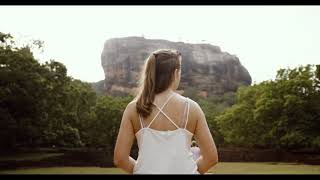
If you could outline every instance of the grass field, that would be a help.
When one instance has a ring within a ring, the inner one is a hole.
[[[21,154],[8,155],[0,157],[0,161],[13,160],[19,161],[30,160],[39,160],[51,157],[55,157],[64,155],[64,153],[19,153]]]
[[[217,164],[214,168],[211,169],[209,173],[218,174],[320,174],[320,165],[306,165],[302,164],[282,163],[252,163],[250,162],[242,163],[226,162],[222,162]],[[86,167],[53,167],[51,168],[29,168],[14,170],[0,170],[0,174],[125,174],[122,170],[115,168]]]

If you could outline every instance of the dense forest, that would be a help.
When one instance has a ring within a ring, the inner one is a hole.
[[[33,57],[32,47],[41,47],[41,41],[35,41],[21,47],[15,45],[15,40],[10,34],[0,33],[0,149],[9,149],[23,147],[78,147],[105,148],[108,153],[112,153],[123,112],[126,106],[133,98],[132,96],[120,97],[114,97],[96,94],[90,83],[75,79],[67,75],[67,68],[60,62],[51,60],[41,64]],[[222,96],[212,96],[208,98],[198,97],[193,89],[187,89],[183,95],[187,96],[193,99],[203,108],[211,131],[218,147],[238,147],[282,149],[295,149],[306,148],[319,150],[320,146],[320,65],[307,65],[289,69],[279,69],[274,80],[270,80],[244,87],[240,87],[236,92],[227,92]]]

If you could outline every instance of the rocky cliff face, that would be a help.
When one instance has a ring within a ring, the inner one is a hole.
[[[182,54],[182,69],[180,86],[178,90],[185,91],[192,89],[196,90],[199,95],[208,96],[212,94],[222,94],[229,91],[234,91],[241,85],[251,85],[251,77],[245,67],[243,67],[237,57],[228,53],[221,51],[219,47],[208,44],[189,44],[181,42],[172,42],[164,40],[146,39],[142,37],[128,37],[126,38],[116,38],[110,39],[105,42],[103,51],[101,57],[101,61],[105,76],[104,89],[107,94],[115,95],[124,94],[134,94],[136,89],[138,80],[145,60],[152,51],[161,48],[170,48],[179,50]]]

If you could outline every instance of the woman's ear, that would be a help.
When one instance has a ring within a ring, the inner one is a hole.
[[[178,75],[178,69],[175,69],[175,76],[177,79]]]
[[[175,74],[174,72],[175,76],[175,79],[178,80],[179,78],[179,69],[175,69]]]
[[[180,69],[175,69],[175,79],[176,89],[177,89],[180,83],[181,78]]]

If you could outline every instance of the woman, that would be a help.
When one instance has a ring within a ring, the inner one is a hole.
[[[124,111],[114,152],[114,164],[128,173],[139,174],[204,174],[218,162],[217,150],[214,141],[210,132],[203,112],[199,105],[194,101],[179,94],[176,91],[180,82],[182,57],[180,53],[174,50],[161,49],[152,53],[146,60],[140,83],[140,91],[134,100],[128,104]],[[190,149],[191,141],[194,135],[201,150],[201,156],[194,162],[193,155]],[[130,156],[130,151],[136,136],[140,153],[136,161]]]

